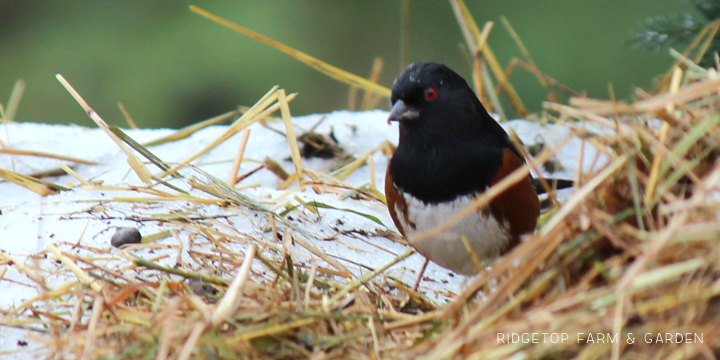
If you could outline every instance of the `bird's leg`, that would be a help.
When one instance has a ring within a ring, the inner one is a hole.
[[[423,266],[420,272],[417,280],[413,287],[413,292],[417,292],[417,290],[421,281],[427,266],[430,260],[428,259],[430,258],[426,258]]]

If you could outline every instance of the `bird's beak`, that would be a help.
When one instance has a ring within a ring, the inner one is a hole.
[[[417,119],[420,116],[419,111],[413,108],[406,105],[403,100],[397,100],[391,109],[388,120],[388,124],[391,121],[409,121]]]

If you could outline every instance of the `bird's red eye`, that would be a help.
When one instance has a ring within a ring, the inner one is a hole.
[[[428,101],[432,101],[436,99],[437,95],[437,91],[436,89],[432,87],[429,87],[425,89],[424,94],[424,98]]]

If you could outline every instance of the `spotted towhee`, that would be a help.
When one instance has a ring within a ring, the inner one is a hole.
[[[525,164],[524,158],[514,146],[504,129],[490,116],[466,81],[453,70],[440,63],[417,62],[407,67],[393,83],[391,100],[392,106],[388,121],[397,121],[399,125],[399,143],[387,169],[385,187],[388,207],[392,218],[400,232],[406,236],[433,228],[466,206],[485,190]],[[462,239],[463,234],[478,260],[487,260],[500,256],[519,243],[520,235],[534,232],[540,211],[539,196],[531,176],[515,184],[491,201],[488,206],[468,216],[440,235],[413,242],[413,246],[428,259],[448,269],[467,275],[476,274],[478,269]],[[572,183],[565,181],[558,187],[569,187]]]

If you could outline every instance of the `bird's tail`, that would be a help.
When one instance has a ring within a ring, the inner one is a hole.
[[[547,178],[543,178],[547,183],[551,187],[549,188],[558,190],[562,189],[569,188],[574,186],[574,181],[570,180],[562,179]],[[532,184],[536,191],[538,195],[546,193],[546,189],[542,186],[541,181],[537,178],[531,178]]]

